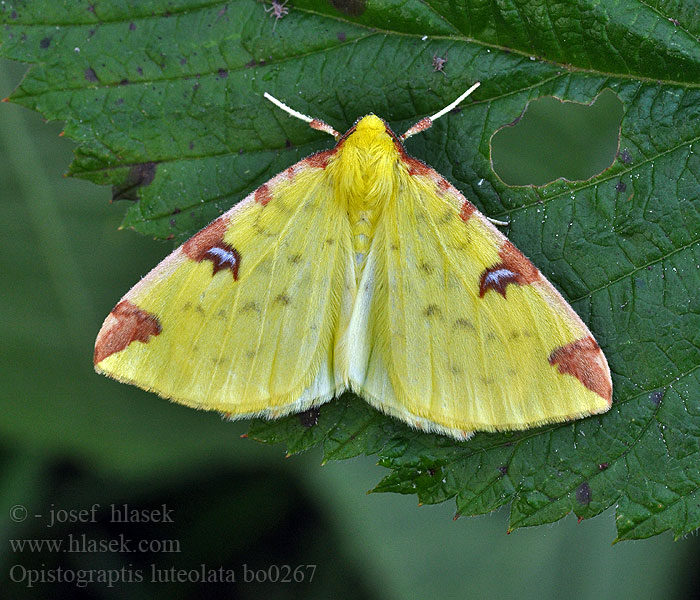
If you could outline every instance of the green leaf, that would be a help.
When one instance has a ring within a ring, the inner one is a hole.
[[[408,143],[409,152],[435,167],[468,195],[486,215],[510,220],[509,237],[554,282],[594,332],[609,360],[614,380],[614,406],[605,416],[518,433],[479,434],[465,444],[413,431],[348,394],[322,407],[316,419],[296,417],[250,425],[252,438],[286,444],[291,453],[321,445],[326,460],[374,453],[390,472],[374,490],[416,494],[423,504],[455,498],[459,515],[480,514],[511,503],[510,528],[553,522],[571,511],[587,519],[616,504],[618,539],[650,537],[670,528],[677,537],[700,526],[700,234],[699,161],[693,147],[700,138],[700,24],[693,1],[666,3],[574,1],[491,3],[433,1],[295,0],[288,15],[276,22],[257,1],[167,0],[104,2],[5,1],[0,7],[0,55],[34,64],[10,99],[65,124],[65,134],[79,143],[70,174],[115,187],[115,198],[130,199],[124,224],[150,236],[182,238],[191,234],[277,172],[312,152],[330,146],[330,139],[281,113],[261,98],[265,90],[342,131],[368,111],[382,115],[399,132],[448,103],[477,79],[483,84],[474,98]],[[490,140],[495,131],[518,118],[529,101],[546,95],[589,104],[604,90],[611,90],[623,103],[619,152],[613,165],[587,181],[557,181],[541,187],[509,187],[491,170]],[[444,75],[431,68],[435,54],[449,57]]]

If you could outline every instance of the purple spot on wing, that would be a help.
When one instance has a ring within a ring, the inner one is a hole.
[[[497,267],[492,270],[488,270],[483,274],[480,287],[480,296],[482,297],[488,289],[493,289],[500,293],[505,297],[505,292],[507,284],[516,282],[518,278],[517,274],[510,270],[504,267]]]
[[[515,273],[514,273],[508,269],[503,268],[493,271],[489,272],[484,278],[484,282],[491,285],[498,285],[503,280],[511,279],[515,277]]]
[[[480,285],[480,298],[490,289],[500,293],[505,299],[506,293],[507,284],[527,285],[537,281],[540,277],[539,271],[532,264],[512,243],[506,240],[499,250],[500,262],[486,269],[482,275]]]
[[[202,259],[211,260],[213,264],[213,275],[219,271],[225,269],[230,269],[234,277],[234,281],[238,279],[238,272],[240,261],[240,255],[236,249],[225,243],[220,246],[211,246],[205,253]]]

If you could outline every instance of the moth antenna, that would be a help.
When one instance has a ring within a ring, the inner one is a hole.
[[[489,221],[495,225],[504,227],[510,225],[510,221],[505,221],[494,219],[490,217],[486,217]]]
[[[340,134],[332,127],[323,121],[309,116],[299,112],[293,109],[274,97],[266,91],[263,95],[268,100],[292,116],[308,123],[311,128],[327,133],[333,136],[336,140],[340,138]]]
[[[454,108],[480,86],[480,82],[477,82],[451,103],[433,115],[422,119],[407,130],[404,134],[400,136],[402,140],[405,140],[413,135],[425,130],[432,126],[433,122]]]

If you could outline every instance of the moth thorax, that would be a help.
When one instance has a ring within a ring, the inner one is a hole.
[[[343,142],[333,166],[335,173],[336,197],[344,199],[352,231],[357,267],[362,267],[373,237],[376,223],[384,208],[394,195],[397,163],[400,157],[392,138],[389,134],[383,121],[374,115],[368,115],[360,120],[353,131]]]

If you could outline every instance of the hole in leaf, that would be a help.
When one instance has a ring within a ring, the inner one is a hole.
[[[560,178],[571,180],[586,180],[600,173],[612,164],[618,149],[620,125],[623,114],[623,102],[610,90],[605,90],[589,105],[572,102],[565,102],[553,97],[546,97],[530,102],[521,118],[497,131],[491,138],[492,168],[507,185],[542,185]]]

